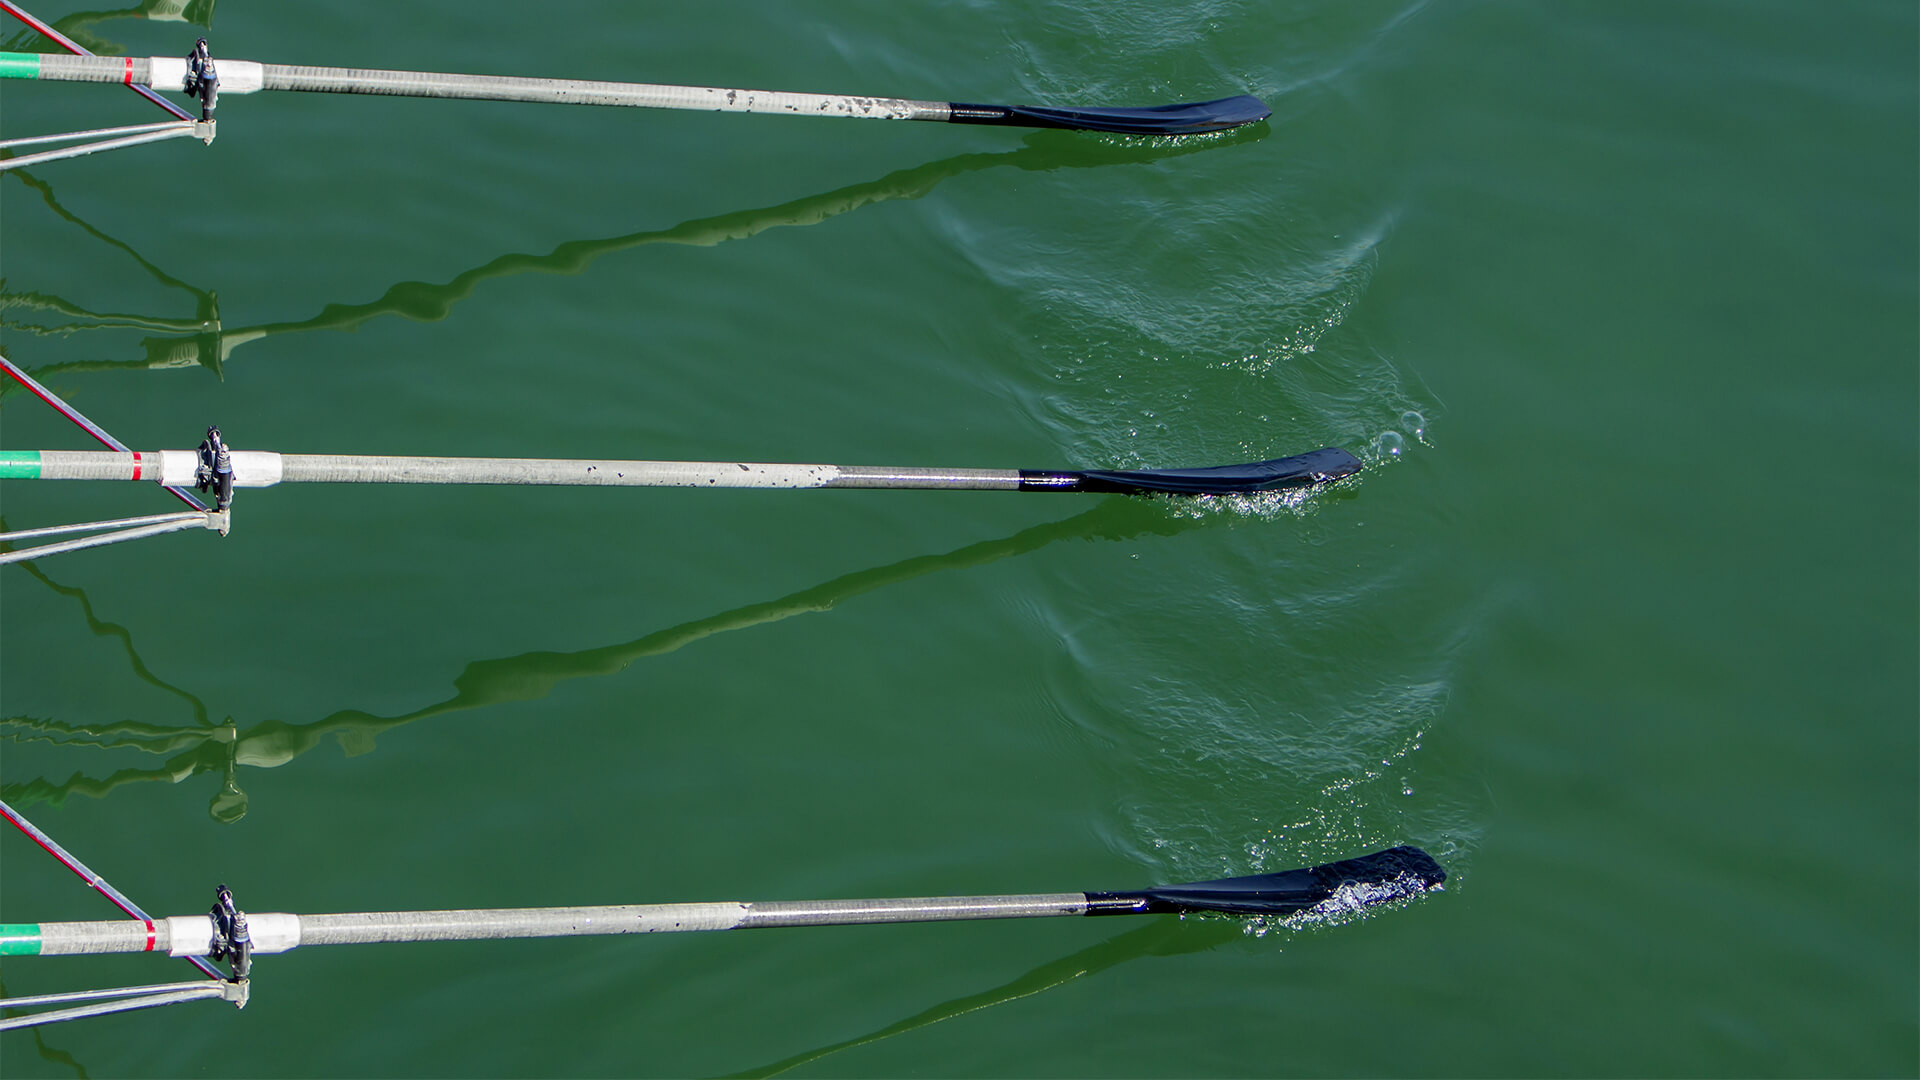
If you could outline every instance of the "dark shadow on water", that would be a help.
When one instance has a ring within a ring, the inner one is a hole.
[[[749,605],[659,631],[628,642],[570,653],[540,652],[471,662],[453,682],[454,694],[442,701],[403,715],[382,717],[349,708],[304,725],[271,720],[241,730],[231,719],[217,726],[208,723],[206,706],[196,696],[155,677],[135,652],[130,634],[122,627],[97,620],[83,591],[58,584],[26,562],[34,578],[79,601],[94,632],[122,640],[136,675],[186,700],[194,709],[197,726],[171,726],[130,721],[78,724],[21,715],[0,719],[0,739],[175,755],[158,768],[125,768],[100,779],[77,773],[61,783],[42,778],[0,786],[0,797],[21,808],[43,802],[57,806],[73,794],[100,798],[124,784],[161,781],[177,783],[204,772],[224,777],[209,809],[214,819],[230,823],[245,815],[248,797],[238,784],[238,767],[272,768],[287,763],[333,737],[350,758],[373,751],[380,734],[420,720],[505,703],[540,699],[569,680],[617,674],[641,658],[668,654],[707,637],[825,611],[870,591],[937,572],[960,570],[1019,555],[1065,540],[1122,540],[1147,535],[1174,535],[1203,523],[1174,515],[1150,501],[1105,497],[1094,508],[1073,517],[935,555],[920,556],[847,575],[778,599]]]
[[[875,203],[921,198],[942,182],[967,173],[1004,167],[1036,172],[1152,162],[1265,137],[1265,123],[1218,134],[1164,139],[1099,138],[1053,131],[1030,133],[1018,150],[963,154],[892,173],[879,179],[776,205],[686,221],[670,228],[564,243],[543,255],[509,252],[441,283],[402,281],[371,302],[327,305],[309,319],[227,328],[220,324],[216,293],[185,284],[60,206],[47,182],[16,172],[60,216],[129,255],[163,284],[184,289],[196,298],[193,317],[175,319],[89,312],[77,304],[40,293],[0,291],[0,313],[12,307],[52,311],[77,321],[56,328],[0,318],[0,328],[42,335],[69,333],[88,328],[137,327],[172,334],[145,338],[139,360],[92,360],[47,365],[33,370],[41,378],[91,371],[204,366],[219,376],[236,348],[251,341],[282,334],[320,330],[353,331],[373,319],[390,316],[423,322],[441,321],[484,282],[532,273],[569,276],[581,274],[604,255],[657,244],[708,247],[752,237],[775,228],[812,226]]]
[[[1142,957],[1179,955],[1206,951],[1243,935],[1239,921],[1215,920],[1187,920],[1158,916],[1148,925],[1035,968],[1020,977],[992,989],[943,1002],[877,1030],[811,1050],[762,1066],[729,1075],[735,1078],[770,1078],[843,1052],[923,1029],[938,1023],[1029,997]]]

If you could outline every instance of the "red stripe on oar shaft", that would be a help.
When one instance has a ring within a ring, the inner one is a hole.
[[[154,950],[156,942],[156,929],[153,920],[149,918],[145,920],[147,935],[144,951],[150,952]]]
[[[89,57],[94,54],[47,23],[31,15],[9,0],[0,0],[0,10],[9,14],[51,40],[70,53]],[[181,120],[193,120],[192,115],[164,99],[149,88],[131,82],[131,58],[129,58],[127,84],[134,91]]]
[[[133,86],[133,58],[129,55],[125,60],[123,79],[123,85]]]
[[[142,474],[143,456],[142,452],[136,451],[133,454],[133,469],[131,479],[137,481],[142,480]]]

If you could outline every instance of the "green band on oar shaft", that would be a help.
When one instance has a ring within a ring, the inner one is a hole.
[[[39,924],[0,924],[0,956],[19,955],[38,955],[41,950],[41,933]]]
[[[13,78],[34,79],[38,78],[40,67],[40,55],[33,53],[0,53],[0,78]]]
[[[41,453],[37,451],[0,451],[0,479],[39,479],[41,475]]]

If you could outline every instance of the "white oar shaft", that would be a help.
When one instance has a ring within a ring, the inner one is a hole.
[[[282,65],[220,58],[216,63],[221,95],[270,90],[639,107],[744,113],[770,113],[905,120],[947,121],[952,113],[949,103],[896,98],[637,83]],[[126,82],[163,91],[183,91],[188,69],[185,59],[44,56],[38,59],[37,78],[62,81]]]
[[[944,121],[951,115],[948,103],[895,98],[636,83],[272,65],[262,65],[262,89],[655,108],[743,113],[776,113],[857,118]]]
[[[279,953],[301,946],[714,931],[763,928],[1058,917],[1088,914],[1088,900],[1084,893],[946,897],[814,901],[728,902],[652,905],[298,915],[254,912],[247,915],[253,953]],[[207,915],[144,921],[60,922],[3,928],[14,955],[62,955],[164,951],[175,956],[205,956],[213,946],[213,922]]]
[[[235,487],[262,487],[284,482],[742,488],[872,488],[1020,490],[1020,470],[859,466],[730,462],[682,462],[567,459],[417,457],[283,454],[256,451],[231,451]],[[115,452],[95,451],[0,451],[0,477],[39,479],[144,480],[182,486],[195,484],[196,451]]]
[[[677,487],[778,488],[863,487],[997,489],[1018,490],[1018,470],[957,469],[722,462],[615,461],[578,460],[344,456],[340,455],[280,455],[282,480],[308,482]]]

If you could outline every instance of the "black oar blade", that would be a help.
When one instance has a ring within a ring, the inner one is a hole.
[[[951,103],[950,122],[961,123],[1095,131],[1135,135],[1166,136],[1202,133],[1234,128],[1266,119],[1272,113],[1258,98],[1243,95],[1208,102],[1132,108],[1102,108],[1068,109]]]
[[[1215,912],[1246,915],[1288,915],[1308,910],[1345,892],[1343,899],[1360,906],[1407,897],[1442,884],[1447,876],[1436,860],[1417,847],[1402,846],[1339,862],[1278,873],[1153,888],[1136,892],[1088,893],[1088,914],[1125,914]]]
[[[1341,448],[1325,448],[1292,457],[1248,464],[1161,470],[1054,472],[1022,470],[1021,489],[1131,494],[1164,493],[1187,495],[1233,495],[1306,486],[1331,481],[1360,471],[1361,462]]]

